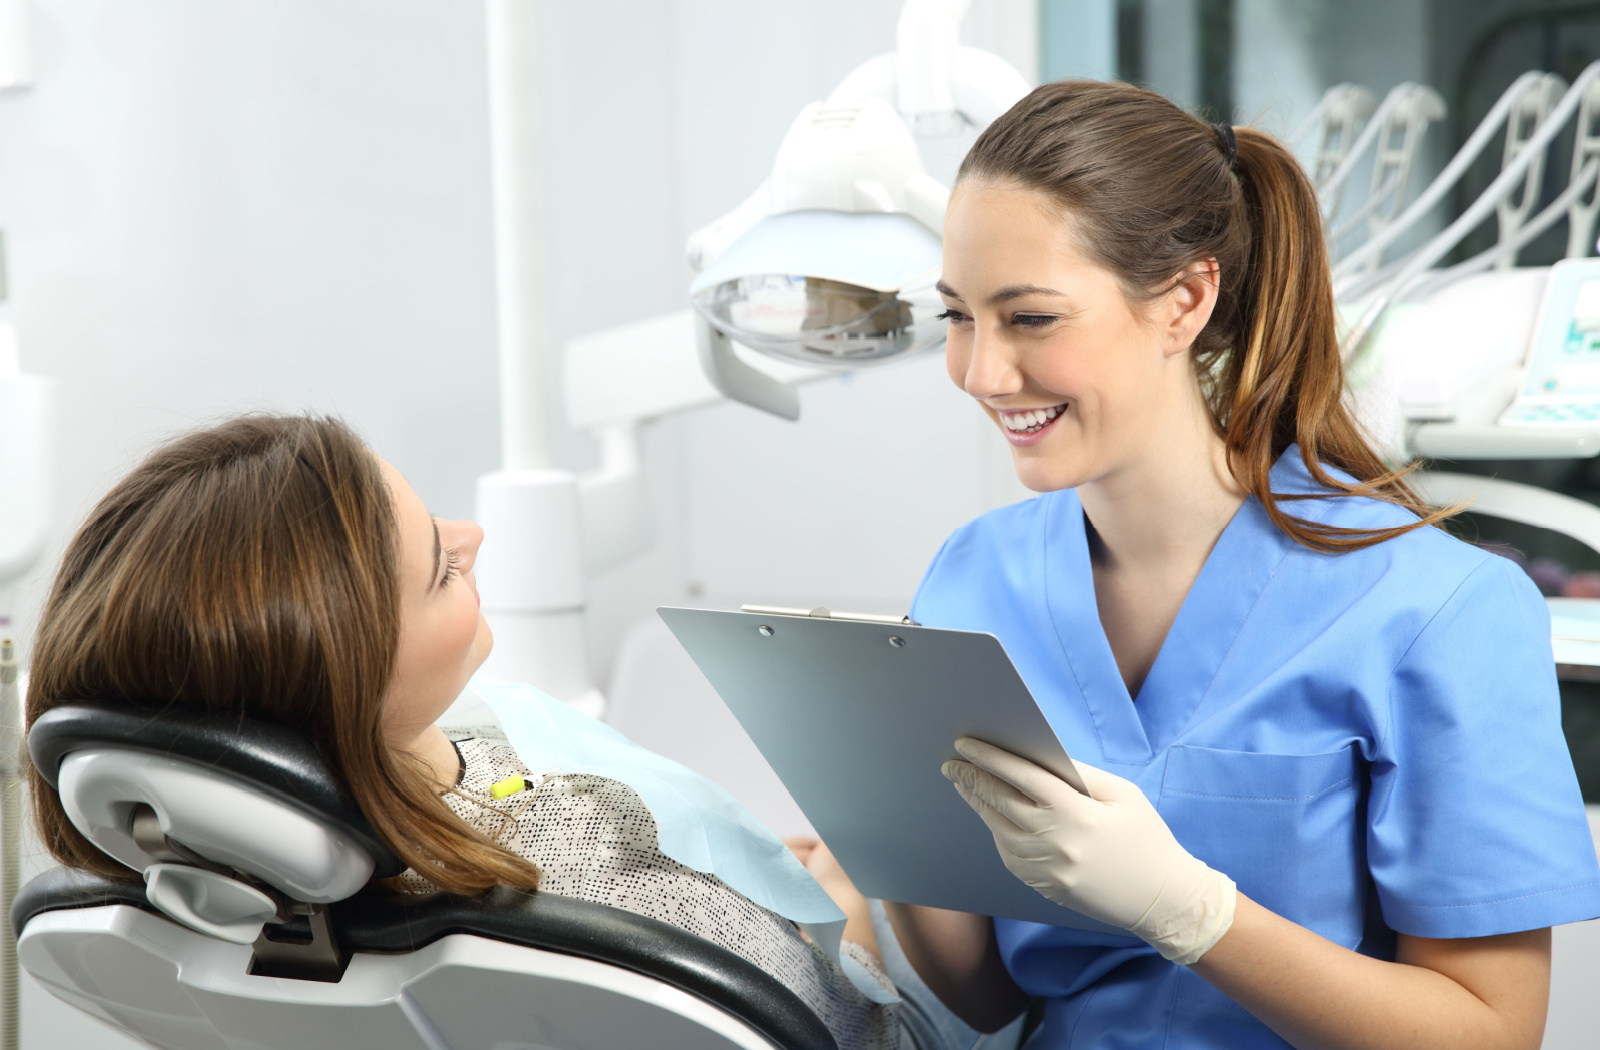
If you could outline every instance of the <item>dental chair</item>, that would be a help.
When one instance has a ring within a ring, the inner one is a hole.
[[[49,992],[137,1039],[170,1050],[266,1050],[335,1047],[339,1050],[704,1050],[838,1050],[819,1018],[779,981],[732,952],[670,925],[622,910],[564,897],[499,888],[475,897],[391,894],[367,884],[404,870],[308,740],[281,726],[220,715],[163,713],[158,720],[126,706],[84,703],[54,709],[36,720],[28,735],[29,753],[40,773],[57,786],[69,818],[97,847],[131,869],[125,881],[57,868],[23,886],[10,913],[22,967]]]

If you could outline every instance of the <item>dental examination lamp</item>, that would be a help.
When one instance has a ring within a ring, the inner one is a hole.
[[[503,678],[529,682],[593,715],[605,705],[589,674],[583,634],[585,580],[649,548],[648,498],[639,464],[639,430],[646,421],[729,399],[793,421],[801,411],[795,384],[901,359],[943,344],[937,293],[947,189],[925,171],[916,135],[950,135],[989,124],[1030,90],[1022,75],[997,55],[958,45],[959,24],[971,0],[908,0],[899,17],[896,49],[856,67],[824,100],[805,106],[783,139],[769,177],[741,205],[689,238],[691,308],[572,341],[565,352],[567,422],[600,439],[601,467],[583,478],[549,466],[543,362],[538,165],[533,128],[537,45],[534,5],[511,0],[488,0],[504,468],[477,481],[477,516],[486,533],[476,570],[482,607],[497,641],[485,670]]]

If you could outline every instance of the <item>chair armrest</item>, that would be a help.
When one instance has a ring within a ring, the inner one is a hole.
[[[670,924],[618,908],[552,894],[499,887],[470,898],[446,894],[398,895],[369,890],[331,907],[339,943],[354,951],[399,952],[412,951],[450,933],[465,933],[612,964],[665,982],[727,1011],[786,1050],[837,1050],[837,1044],[819,1017],[779,980],[735,953]]]

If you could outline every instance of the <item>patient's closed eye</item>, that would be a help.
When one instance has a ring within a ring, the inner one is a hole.
[[[443,552],[446,561],[444,574],[440,582],[441,587],[447,586],[452,578],[460,575],[460,551],[455,548],[445,548]]]

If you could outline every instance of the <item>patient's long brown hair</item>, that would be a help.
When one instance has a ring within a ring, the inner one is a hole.
[[[417,759],[386,744],[382,726],[383,705],[396,661],[400,632],[398,531],[390,497],[374,455],[340,422],[325,418],[259,415],[239,418],[178,438],[156,450],[101,500],[72,540],[45,606],[36,637],[27,702],[29,722],[58,704],[84,699],[124,701],[143,710],[204,710],[272,720],[305,732],[343,778],[374,828],[403,860],[441,889],[468,894],[499,883],[533,889],[539,873],[531,864],[480,836],[450,811]],[[34,817],[49,852],[66,865],[115,877],[132,874],[88,842],[67,819],[56,791],[33,770]]]
[[[1083,249],[1117,276],[1130,300],[1148,300],[1165,293],[1188,266],[1215,258],[1220,275],[1219,301],[1192,349],[1215,427],[1225,442],[1232,474],[1244,489],[1258,498],[1275,524],[1302,545],[1328,552],[1363,548],[1450,515],[1424,505],[1397,470],[1386,466],[1347,408],[1328,260],[1315,190],[1296,159],[1271,135],[1248,127],[1235,128],[1237,161],[1231,165],[1218,130],[1153,92],[1120,83],[1068,79],[1038,87],[985,130],[964,160],[957,180],[993,180],[1037,190],[1055,203],[1074,226]],[[1293,443],[1312,477],[1335,494],[1373,497],[1403,506],[1421,519],[1401,526],[1368,530],[1332,526],[1290,515],[1278,503],[1305,497],[1273,494],[1269,476],[1273,463]],[[1327,472],[1326,464],[1355,478],[1352,485]]]

